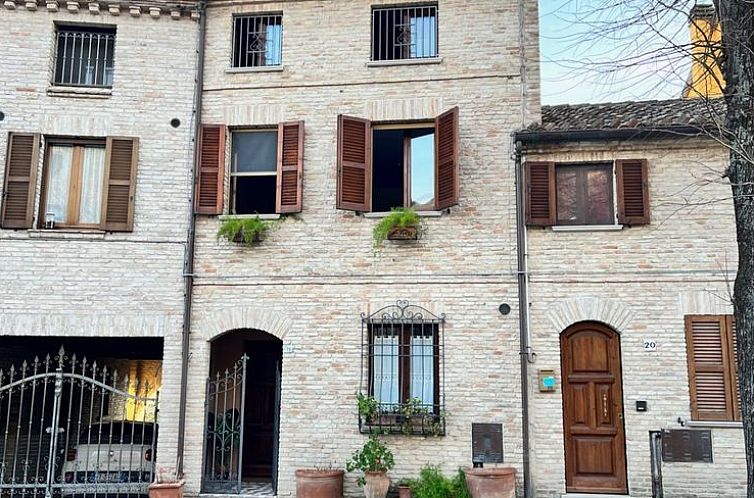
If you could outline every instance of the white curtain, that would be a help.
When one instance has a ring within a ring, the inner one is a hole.
[[[399,403],[399,347],[398,336],[374,337],[373,374],[373,391],[375,400],[379,403],[386,404],[395,405]]]
[[[102,191],[105,160],[105,149],[101,147],[87,147],[83,149],[82,168],[82,176],[81,197],[79,219],[79,223],[84,224],[99,224],[101,211]]]
[[[434,367],[433,336],[417,336],[411,338],[411,398],[416,398],[421,400],[422,404],[432,406],[434,403]]]
[[[70,187],[70,181],[73,152],[73,147],[69,146],[52,146],[50,152],[49,175],[46,195],[47,199],[45,213],[45,220],[50,213],[54,215],[54,221],[57,223],[67,223],[67,210]]]

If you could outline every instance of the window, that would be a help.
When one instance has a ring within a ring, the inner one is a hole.
[[[437,25],[437,5],[418,5],[407,7],[374,7],[372,15],[372,61],[382,61],[410,59],[434,58],[438,56]]]
[[[732,315],[690,315],[685,318],[692,420],[705,421],[741,421],[741,412],[739,385],[737,371],[737,360],[735,322]]]
[[[57,25],[57,31],[56,54],[54,84],[58,85],[111,88],[113,82],[114,60],[115,28],[103,27]]]
[[[270,14],[268,15],[252,15],[234,16],[233,21],[233,44],[232,67],[237,68],[272,66],[280,66],[282,62],[282,14]]]
[[[531,226],[575,225],[619,225],[636,226],[649,224],[649,208],[648,169],[646,160],[617,160],[604,163],[577,163],[557,164],[553,162],[527,162],[525,167],[526,175],[526,223]]]
[[[368,432],[375,428],[409,434],[440,433],[444,431],[444,406],[441,391],[441,378],[442,338],[444,326],[444,317],[438,317],[421,308],[399,301],[397,305],[385,308],[363,320],[364,350],[366,369],[366,377],[362,383],[362,393],[377,406],[373,413],[362,413],[362,429]]]
[[[240,131],[232,133],[231,142],[232,159],[231,164],[231,214],[271,214],[276,213],[277,153],[277,131],[265,130],[267,131]]]
[[[459,173],[458,150],[458,107],[439,115],[433,122],[395,125],[374,124],[364,119],[340,116],[338,128],[338,208],[367,212],[385,212],[397,207],[411,207],[417,210],[445,209],[458,203],[458,179]]]

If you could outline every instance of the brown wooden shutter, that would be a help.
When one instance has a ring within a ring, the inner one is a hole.
[[[557,218],[557,207],[555,166],[554,162],[526,162],[526,214],[527,224],[531,226],[552,226],[556,224]]]
[[[278,150],[277,173],[276,208],[277,213],[294,213],[302,211],[303,170],[304,145],[304,121],[281,123],[278,128]]]
[[[731,384],[731,360],[729,356],[726,316],[686,316],[686,333],[692,420],[734,420],[733,386]]]
[[[39,156],[40,134],[9,133],[4,184],[2,195],[2,212],[0,218],[0,227],[5,228],[31,228],[33,223],[33,214],[36,186],[36,178]]]
[[[650,223],[650,213],[648,183],[648,169],[646,160],[616,160],[618,209],[618,223],[632,226],[645,225]]]
[[[223,213],[224,174],[225,166],[226,134],[225,125],[202,125],[199,138],[199,154],[197,168],[197,185],[195,191],[195,212],[199,214],[218,215]]]
[[[367,212],[371,211],[371,185],[372,181],[371,162],[371,122],[364,119],[340,115],[338,119],[338,143],[337,158],[338,176],[336,208],[341,209]]]
[[[735,412],[735,420],[742,420],[740,388],[740,382],[738,374],[738,358],[737,341],[735,317],[731,315],[726,317],[729,332],[731,352],[730,355],[733,360],[731,367],[731,383],[734,388]]]
[[[135,200],[136,174],[138,159],[138,138],[122,137],[108,137],[106,143],[106,152],[105,183],[103,191],[103,214],[101,226],[105,231],[132,231],[134,222]]]
[[[459,194],[459,108],[455,107],[437,117],[435,123],[435,209],[445,209],[458,204]]]

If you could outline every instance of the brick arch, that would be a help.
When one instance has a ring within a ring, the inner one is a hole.
[[[583,296],[558,302],[546,313],[555,331],[559,334],[574,324],[581,322],[599,322],[611,328],[619,334],[628,327],[632,319],[632,310],[620,300],[602,298],[593,296]]]
[[[207,324],[205,330],[204,339],[209,342],[231,331],[243,329],[254,329],[262,331],[274,336],[283,341],[292,328],[291,321],[286,317],[276,312],[256,307],[235,307],[231,309],[219,310],[204,317],[202,321]]]

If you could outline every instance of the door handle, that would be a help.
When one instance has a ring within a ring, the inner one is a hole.
[[[603,393],[602,397],[602,401],[603,415],[605,419],[608,419],[609,417],[608,402],[608,398],[607,393]]]

